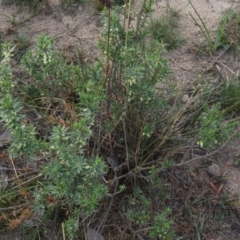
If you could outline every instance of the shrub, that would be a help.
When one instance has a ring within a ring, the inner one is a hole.
[[[83,100],[81,105],[78,109],[78,113],[71,126],[67,128],[63,126],[59,126],[53,127],[49,138],[40,138],[35,127],[27,121],[27,117],[22,113],[24,98],[20,97],[25,95],[20,95],[16,98],[14,94],[15,85],[12,80],[11,70],[9,66],[9,58],[11,54],[11,50],[8,45],[4,45],[2,51],[5,56],[2,62],[0,70],[2,74],[0,79],[1,89],[1,102],[0,100],[1,117],[12,136],[12,140],[9,152],[13,158],[26,157],[28,161],[33,160],[42,155],[49,159],[49,163],[42,169],[42,173],[45,177],[41,184],[35,186],[35,192],[34,197],[36,202],[35,206],[35,210],[43,209],[54,206],[66,207],[74,210],[69,213],[69,219],[74,219],[74,222],[80,216],[88,216],[94,210],[101,199],[106,196],[107,190],[101,180],[101,176],[106,172],[107,168],[99,156],[90,157],[84,155],[84,148],[91,134],[91,128],[93,124],[93,113],[94,105],[98,96],[91,97],[92,88],[87,98],[94,104],[90,104],[93,109],[88,109]],[[55,50],[52,39],[44,35],[39,38],[36,49],[28,52],[24,57],[23,62],[29,74],[33,76],[31,84],[36,84],[40,91],[42,90],[41,98],[47,98],[51,103],[56,95],[66,90],[61,88],[65,83],[63,80],[76,77],[76,66],[68,66],[60,57]],[[79,81],[79,87],[76,92],[83,98],[88,84],[83,88]],[[70,237],[74,234],[70,229],[76,229],[70,227],[72,220],[69,220],[66,225]],[[51,92],[51,88],[56,90]],[[80,93],[82,88],[83,94]]]
[[[150,171],[155,168],[171,166],[176,158],[174,154],[184,150],[190,139],[198,139],[199,145],[216,147],[216,144],[223,143],[236,126],[225,121],[226,111],[214,102],[215,93],[221,93],[223,88],[210,85],[205,88],[201,86],[192,92],[187,102],[181,102],[181,92],[168,82],[167,76],[171,73],[163,56],[164,44],[153,39],[149,41],[146,22],[152,11],[153,0],[144,0],[136,17],[136,29],[130,28],[130,12],[122,23],[121,18],[124,13],[122,8],[106,9],[102,12],[103,29],[98,44],[102,54],[91,66],[83,62],[74,64],[65,60],[62,52],[57,49],[52,38],[46,35],[40,36],[35,47],[23,56],[22,63],[28,80],[24,83],[13,80],[9,61],[13,50],[9,45],[2,45],[3,58],[0,68],[0,92],[1,96],[0,107],[0,116],[13,137],[9,151],[12,157],[24,157],[29,161],[37,158],[45,159],[41,166],[41,180],[34,183],[33,197],[35,213],[40,210],[57,208],[66,209],[64,224],[68,238],[73,238],[79,230],[80,223],[94,224],[87,218],[99,211],[103,199],[109,204],[99,227],[103,226],[114,200],[114,196],[124,190],[133,192],[135,204],[129,206],[127,217],[142,229],[147,223],[149,236],[153,238],[172,239],[174,234],[172,229],[173,221],[169,219],[170,211],[167,207],[150,219],[149,214],[150,200],[140,188],[151,176]],[[119,166],[109,171],[104,160],[114,153],[119,159]],[[44,121],[48,123],[49,133],[43,137],[37,128],[37,124]],[[28,112],[37,114],[39,119],[37,123],[28,120]],[[107,198],[109,189],[112,199]]]
[[[182,41],[181,36],[179,29],[178,23],[179,21],[179,9],[178,11],[174,9],[170,6],[169,2],[167,2],[166,13],[162,15],[159,17],[151,17],[150,21],[148,25],[148,31],[151,37],[156,40],[163,43],[165,45],[166,49],[173,49],[179,46]]]

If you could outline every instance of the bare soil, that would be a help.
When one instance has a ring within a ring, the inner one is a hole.
[[[204,218],[208,220],[202,235],[200,239],[213,240],[233,240],[240,239],[240,164],[236,165],[235,163],[240,161],[240,146],[238,140],[234,144],[225,148],[220,152],[208,158],[191,164],[187,170],[180,168],[165,173],[161,176],[164,180],[166,184],[171,184],[172,188],[166,189],[171,192],[172,199],[169,203],[173,210],[176,231],[179,236],[183,235],[188,237],[183,239],[196,239],[196,233],[197,227],[194,228],[193,221],[199,223]],[[11,5],[0,4],[0,35],[2,40],[7,41],[16,41],[19,36],[23,35],[28,38],[30,46],[34,43],[40,34],[45,33],[53,37],[56,41],[57,46],[61,49],[70,49],[74,46],[84,49],[84,60],[91,62],[98,53],[96,45],[101,28],[100,19],[100,14],[94,8],[92,3],[85,6],[74,6],[63,9],[59,0],[49,0],[49,5],[40,7],[38,12],[33,14],[26,6],[19,10],[19,6],[11,4]],[[197,47],[205,42],[204,36],[194,22],[189,14],[190,11],[195,17],[195,14],[187,0],[169,0],[169,3],[172,8],[179,10],[180,17],[179,21],[181,36],[184,41],[177,49],[171,51],[166,54],[169,64],[181,88],[187,88],[203,78],[208,71],[216,68],[225,76],[231,77],[233,75],[239,76],[240,72],[240,67],[239,58],[229,51],[224,52],[221,50],[212,55],[202,52],[196,51]],[[222,0],[192,0],[192,3],[195,7],[208,28],[212,30],[216,29],[219,22],[224,12],[231,8],[240,8],[240,1]],[[224,197],[227,192],[230,199],[229,202],[234,205],[235,214],[231,211],[227,211],[223,221],[219,221],[218,223],[209,217],[213,212],[221,211],[221,201]],[[210,176],[206,169],[213,163],[217,163],[224,174],[225,180],[221,181],[214,176]],[[192,219],[186,218],[186,207],[195,201],[203,201],[205,197],[207,204],[199,203],[198,208],[192,210]],[[166,0],[156,2],[155,7],[154,17],[159,16],[166,11]],[[19,231],[0,236],[0,240],[22,239]],[[210,202],[210,198],[215,199],[215,206]],[[136,8],[136,0],[133,9]],[[218,193],[215,191],[221,189]]]

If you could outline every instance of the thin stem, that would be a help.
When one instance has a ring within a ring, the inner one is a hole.
[[[128,145],[127,136],[127,132],[125,122],[125,117],[126,113],[124,112],[122,116],[122,120],[124,133],[125,146],[126,150],[126,160],[128,167],[129,171],[130,170],[129,161],[129,154]]]
[[[127,22],[126,31],[125,46],[127,49],[128,34],[129,27],[130,21],[130,9],[132,0],[130,0],[128,4],[127,3],[128,8],[127,13]],[[124,24],[125,22],[125,17],[124,19]]]
[[[210,49],[211,52],[215,51],[215,47],[213,43],[212,42],[209,32],[209,31],[206,26],[201,17],[194,6],[193,5],[191,1],[189,0],[188,0],[190,5],[191,5],[194,10],[194,11],[197,15],[202,24],[202,27],[193,16],[191,13],[189,13],[192,18],[197,26],[199,27],[201,31],[204,35],[209,45]]]
[[[62,227],[63,240],[67,239],[65,238],[65,234],[64,223],[63,221],[61,225]]]
[[[12,157],[10,155],[9,159],[10,157],[11,163],[12,164],[15,174],[15,175],[19,182],[19,178],[14,164]]]
[[[108,0],[108,6],[109,4],[108,13],[108,31],[107,35],[108,33],[107,40],[107,65],[105,71],[106,75],[107,91],[108,100],[107,103],[107,112],[109,115],[110,103],[110,80],[109,76],[110,60],[110,37],[111,21],[111,5],[110,7],[111,2],[112,1]]]
[[[143,13],[146,2],[146,0],[144,0],[142,4],[141,10],[140,10],[137,18],[136,31],[136,39],[138,39],[138,37],[140,25],[141,20]]]

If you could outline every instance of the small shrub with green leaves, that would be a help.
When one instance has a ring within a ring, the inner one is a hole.
[[[47,184],[40,185],[38,190],[34,196],[37,201],[35,205],[35,210],[39,210],[39,208],[45,208],[49,203],[49,207],[51,207],[52,202],[46,201],[51,198],[60,207],[67,207],[71,211],[65,225],[68,237],[74,237],[78,229],[78,219],[86,216],[90,216],[92,212],[96,209],[101,199],[107,196],[107,187],[102,182],[101,176],[106,173],[107,167],[99,157],[85,158],[82,151],[82,147],[86,144],[87,139],[91,133],[87,122],[87,118],[82,117],[82,118],[79,122],[74,124],[72,131],[59,127],[54,128],[50,140],[49,147],[56,155],[47,166],[43,169],[43,173],[48,180]]]
[[[36,152],[42,147],[42,143],[38,141],[36,137],[37,135],[35,127],[31,125],[24,124],[25,117],[20,113],[23,107],[20,100],[14,99],[13,95],[14,82],[13,84],[11,70],[9,65],[9,61],[13,50],[10,45],[4,44],[2,46],[2,53],[4,57],[1,63],[0,68],[1,77],[0,78],[0,98],[0,107],[1,111],[0,116],[2,120],[12,135],[13,140],[9,150],[13,157],[17,157],[26,156],[31,157],[35,156]]]
[[[170,11],[165,14],[159,17],[151,18],[150,23],[149,21],[148,31],[152,38],[161,42],[165,45],[166,49],[172,49],[178,47],[179,45],[182,41],[180,32],[178,28],[178,19],[179,17],[177,13],[172,11]]]
[[[227,50],[230,46],[233,49],[237,50],[239,53],[240,49],[240,12],[231,9],[225,13],[220,22],[216,32],[216,42],[217,46],[222,47],[226,48]]]
[[[174,239],[173,223],[174,223],[173,221],[169,219],[169,214],[171,213],[171,209],[170,208],[166,208],[159,214],[154,217],[153,226],[151,230],[150,231],[149,235],[152,239],[156,239],[169,240]]]
[[[14,43],[16,47],[15,50],[16,53],[14,55],[15,59],[19,62],[24,54],[25,54],[27,50],[30,45],[30,43],[31,37],[26,36],[28,35],[22,34],[16,34],[15,38],[14,39]]]
[[[238,110],[239,98],[237,93],[239,89],[239,80],[228,80],[222,79],[219,83],[212,84],[208,82],[204,88],[203,97],[200,101],[202,102],[197,122],[198,124],[198,128],[196,133],[198,136],[197,144],[202,147],[212,150],[216,149],[220,145],[232,138],[233,136],[237,136],[237,126],[239,125],[239,121],[237,120],[236,116],[238,116]]]
[[[137,188],[136,188],[134,192],[133,197],[129,199],[129,203],[128,206],[129,210],[126,212],[126,216],[128,220],[132,221],[135,224],[137,224],[139,229],[148,229],[149,234],[148,234],[151,239],[171,240],[174,236],[173,223],[174,223],[170,218],[169,220],[169,215],[171,212],[170,208],[168,208],[164,209],[161,213],[152,213],[151,206],[151,200],[146,197],[141,189]]]
[[[99,96],[91,97],[92,87],[89,91],[88,98],[84,97],[88,91],[79,83],[78,94],[84,99],[78,109],[78,113],[71,127],[57,126],[52,128],[49,139],[39,138],[35,126],[28,122],[26,116],[21,112],[24,107],[24,94],[19,95],[16,99],[14,93],[15,85],[13,82],[9,61],[11,54],[11,49],[8,45],[4,45],[2,51],[4,57],[0,67],[1,77],[0,82],[1,88],[0,115],[1,119],[5,124],[8,130],[12,135],[12,140],[9,152],[12,157],[26,157],[28,161],[36,159],[40,155],[46,156],[50,162],[42,169],[42,173],[45,177],[45,181],[35,187],[36,190],[34,196],[36,202],[34,208],[38,210],[52,207],[52,202],[56,206],[66,207],[73,210],[69,212],[69,219],[74,219],[75,223],[80,216],[89,216],[96,207],[101,199],[107,195],[107,189],[102,180],[102,176],[108,168],[99,156],[91,157],[85,156],[84,149],[91,134],[91,130],[93,123],[93,115],[92,111],[96,102]],[[52,99],[56,94],[63,92],[60,87],[67,83],[61,81],[63,77],[68,77],[76,78],[74,66],[68,68],[67,64],[60,60],[59,55],[54,53],[53,40],[44,35],[39,38],[37,48],[27,53],[24,58],[23,62],[28,72],[33,78],[32,79],[39,88],[45,90],[40,97]],[[74,228],[69,225],[73,220],[69,220],[66,225],[70,237],[74,235]],[[62,69],[70,69],[67,75],[63,75]],[[51,88],[57,91],[51,93]],[[52,200],[51,204],[49,201],[50,197]],[[89,110],[88,106],[93,107]],[[80,93],[82,88],[83,94]],[[93,101],[92,104],[88,100]]]
[[[200,117],[199,118],[201,126],[199,130],[199,137],[198,144],[202,147],[204,147],[210,149],[215,149],[217,145],[221,144],[225,141],[226,141],[228,137],[232,132],[235,127],[236,127],[237,123],[236,121],[229,123],[225,121],[224,122],[224,117],[225,111],[221,111],[220,106],[220,104],[217,104],[211,107],[211,108],[207,105],[204,106],[204,111]]]

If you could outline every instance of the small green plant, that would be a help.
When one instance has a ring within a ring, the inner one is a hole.
[[[194,6],[190,0],[189,1],[189,3],[192,7],[198,18],[200,22],[199,24],[198,20],[190,13],[189,13],[192,18],[194,21],[194,22],[199,28],[203,34],[207,42],[208,51],[211,53],[215,52],[218,46],[218,45],[215,44],[211,35],[211,32],[207,27],[197,10]]]
[[[240,16],[239,12],[232,9],[231,9],[225,13],[221,21],[220,22],[216,32],[216,44],[225,48],[225,49],[229,49],[229,47],[238,51],[240,50]]]
[[[14,56],[17,61],[20,61],[22,57],[25,53],[30,45],[31,37],[29,37],[24,34],[16,34],[14,39],[13,41],[15,45],[15,54]]]
[[[14,26],[18,24],[17,13],[14,13],[10,16],[6,14],[0,14],[4,16],[9,20],[6,21],[12,24],[12,26]]]
[[[151,209],[151,200],[145,197],[143,191],[138,188],[136,188],[134,192],[133,197],[129,199],[129,203],[128,207],[129,209],[126,213],[126,217],[131,221],[136,224],[137,224],[139,231],[141,228],[144,232],[144,230],[148,230],[148,234],[151,239],[156,239],[169,240],[173,239],[174,235],[173,226],[173,221],[169,219],[169,216],[171,212],[170,208],[168,208],[164,209],[161,213],[152,213],[150,209]]]
[[[175,26],[175,21],[174,19],[163,16],[164,17],[156,18],[152,18],[150,22],[149,31],[152,37],[157,40],[164,43],[167,49],[172,49],[177,47],[181,43],[181,39],[179,37],[180,34]]]
[[[209,30],[198,12],[190,0],[189,1],[189,3],[192,7],[197,16],[198,20],[190,13],[189,13],[192,18],[203,34],[207,42],[207,49],[210,53],[214,53],[218,48],[223,47],[226,49],[229,49],[229,47],[232,47],[239,50],[240,38],[240,19],[239,14],[238,12],[231,9],[226,13],[224,15],[217,28],[214,32],[215,32],[215,37],[213,37],[212,30]]]
[[[1,91],[0,93],[1,97],[0,104],[1,114],[0,116],[2,120],[6,125],[11,134],[12,134],[13,140],[9,149],[10,153],[15,157],[18,157],[26,155],[32,158],[40,148],[41,144],[36,138],[37,132],[36,134],[36,129],[32,126],[24,123],[24,116],[20,113],[23,107],[20,101],[16,99],[13,99],[12,95],[14,84],[12,83],[12,79],[11,70],[9,66],[9,60],[13,50],[13,47],[11,50],[10,46],[5,44],[1,47],[3,47],[2,51],[4,58],[0,67],[1,77],[0,81]]]
[[[150,231],[149,235],[152,239],[156,239],[169,240],[174,239],[174,235],[173,224],[174,222],[168,218],[171,212],[171,209],[169,208],[165,208],[161,213],[156,215],[154,218],[153,226],[151,230]]]
[[[199,130],[199,134],[198,145],[205,148],[212,149],[216,148],[217,145],[224,143],[231,134],[238,123],[237,121],[229,122],[224,121],[224,116],[226,113],[225,111],[221,111],[220,104],[217,104],[211,107],[205,104],[204,108],[204,112],[202,114],[199,119],[200,121],[201,126]]]
[[[151,203],[144,195],[144,194],[140,188],[136,188],[134,191],[133,198],[132,197],[129,201],[129,209],[126,214],[127,218],[131,221],[132,221],[141,226],[142,226],[147,222],[150,220],[150,215],[148,211],[149,207],[150,207]]]
[[[240,167],[240,158],[234,158],[233,161],[233,165],[238,168]]]
[[[177,19],[180,17],[180,13],[183,8],[178,9],[174,7],[172,7],[169,0],[167,0],[166,3],[166,11],[167,15],[174,17]]]
[[[50,140],[49,146],[52,152],[56,152],[56,155],[47,166],[43,169],[43,173],[47,178],[49,182],[45,184],[40,185],[34,196],[37,201],[35,206],[35,210],[38,210],[47,206],[50,207],[53,205],[61,206],[70,210],[65,226],[69,238],[74,237],[79,227],[78,224],[78,219],[86,216],[90,216],[92,212],[96,209],[101,199],[107,195],[107,189],[101,181],[101,176],[106,173],[107,167],[99,157],[94,157],[90,159],[83,156],[82,148],[91,131],[89,129],[86,119],[82,118],[80,122],[74,124],[74,128],[70,132],[63,128],[59,127],[54,128]]]
[[[193,221],[197,236],[197,239],[199,240],[203,239],[201,238],[201,234],[206,226],[205,223],[206,225],[205,220],[206,222],[206,217],[205,215],[201,213],[197,216],[195,213],[194,215],[192,209],[189,209],[189,211],[192,221]]]
[[[163,43],[167,49],[172,49],[177,47],[182,41],[180,36],[180,32],[178,28],[179,15],[178,11],[170,7],[169,2],[168,3],[167,12],[163,15],[157,18],[151,18],[148,28],[149,34],[156,40]]]

